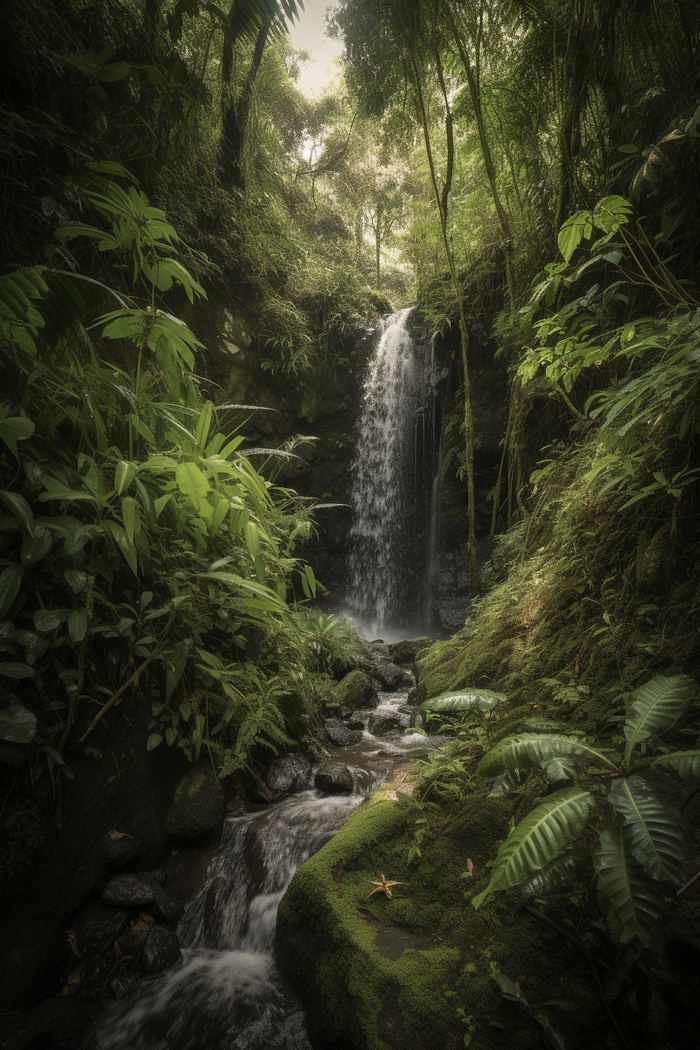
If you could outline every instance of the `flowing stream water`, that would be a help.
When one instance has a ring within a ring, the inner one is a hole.
[[[383,319],[378,328],[375,346],[365,381],[351,497],[352,515],[348,602],[353,617],[369,638],[380,636],[386,641],[430,632],[435,622],[434,595],[439,538],[440,489],[444,414],[444,380],[449,373],[436,365],[434,345],[421,342],[412,321],[412,307]]]
[[[393,767],[406,761],[413,749],[438,742],[409,732],[375,738],[365,727],[361,741],[349,748],[335,750],[334,759],[348,764],[353,774],[353,794],[327,796],[316,790],[308,790],[226,821],[221,844],[211,863],[203,889],[188,906],[177,930],[183,947],[182,964],[164,974],[143,979],[136,993],[118,1005],[105,1021],[98,1035],[98,1050],[310,1050],[302,1005],[274,966],[274,941],[277,907],[297,867],[328,841],[371,790]],[[406,691],[381,695],[377,713],[394,715],[407,699]],[[356,712],[366,727],[372,711]]]

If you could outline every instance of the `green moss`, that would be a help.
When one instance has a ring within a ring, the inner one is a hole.
[[[223,805],[218,781],[209,764],[201,763],[187,771],[177,784],[166,826],[167,834],[175,836],[197,837],[214,828],[223,821]]]
[[[427,1050],[440,1046],[452,1050],[463,1045],[464,1025],[456,1009],[472,1016],[476,1025],[475,1045],[482,1050],[512,1050],[539,1045],[538,1025],[526,1014],[503,1000],[491,973],[492,961],[522,986],[530,1001],[538,1006],[554,998],[567,1002],[571,1013],[559,1007],[546,1008],[572,1048],[604,1044],[605,1033],[585,959],[571,957],[566,941],[522,911],[513,895],[502,894],[475,912],[468,901],[489,881],[489,865],[510,825],[533,802],[529,797],[489,798],[485,789],[468,796],[461,809],[443,818],[423,844],[421,859],[411,865],[406,861],[414,824],[385,792],[362,805],[333,840],[298,870],[279,908],[278,953],[280,964],[298,986],[309,1007],[310,1032],[329,1050]],[[393,888],[404,895],[389,900],[381,894],[367,895],[381,875],[409,884]],[[474,875],[463,879],[468,857],[474,864]],[[562,990],[562,973],[566,972],[566,990]]]
[[[333,699],[333,704],[339,707],[345,707],[353,711],[363,708],[373,706],[376,702],[378,693],[382,688],[381,683],[373,679],[365,672],[359,669],[355,669],[345,676],[335,687]]]

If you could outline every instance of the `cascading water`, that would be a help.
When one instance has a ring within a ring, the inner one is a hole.
[[[411,326],[412,309],[406,309],[383,320],[365,383],[351,501],[353,513],[350,541],[348,604],[356,621],[369,637],[380,635],[387,641],[430,631],[434,625],[434,580],[439,541],[440,481],[444,411],[444,380],[449,372],[436,366],[434,346],[419,342]]]
[[[181,964],[164,974],[143,979],[137,992],[115,1008],[97,1032],[97,1050],[310,1050],[303,1007],[275,967],[273,952],[277,907],[297,867],[324,845],[392,766],[404,761],[414,747],[435,746],[442,740],[400,732],[378,739],[366,729],[360,742],[350,748],[335,751],[336,759],[348,763],[353,775],[353,794],[325,796],[318,790],[306,790],[274,804],[226,821],[222,841],[208,870],[204,888],[189,905],[177,931],[183,948]],[[394,714],[406,702],[407,692],[380,694],[380,707],[355,713],[366,725],[373,713]]]

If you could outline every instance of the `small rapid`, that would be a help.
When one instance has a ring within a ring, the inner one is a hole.
[[[334,749],[334,759],[348,764],[353,776],[353,793],[327,796],[313,788],[226,820],[221,843],[211,862],[203,888],[188,905],[177,930],[183,948],[181,965],[163,974],[143,979],[136,993],[116,1006],[102,1024],[96,1043],[98,1050],[310,1050],[302,1004],[274,966],[274,943],[277,908],[297,868],[333,836],[372,789],[384,779],[391,769],[407,761],[418,747],[435,746],[437,739],[398,729],[387,736],[376,737],[366,728],[372,714],[394,714],[408,727],[408,717],[396,714],[407,701],[407,692],[380,694],[377,708],[355,713],[365,727],[360,740],[349,748]]]

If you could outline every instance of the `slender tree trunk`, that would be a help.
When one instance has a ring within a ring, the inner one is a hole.
[[[445,178],[441,192],[438,184],[430,137],[429,125],[421,83],[421,74],[415,62],[415,54],[411,56],[414,84],[421,117],[421,122],[432,184],[439,215],[443,245],[458,306],[461,356],[463,372],[464,396],[465,447],[468,506],[468,559],[471,597],[476,597],[479,592],[476,550],[475,515],[473,418],[471,400],[468,355],[469,338],[463,299],[463,290],[460,284],[449,239],[447,226],[449,195],[453,176],[454,146],[452,115],[446,90],[439,54],[436,50],[435,55],[446,110],[445,127],[447,142],[447,165]]]
[[[381,228],[378,219],[375,231],[375,242],[376,264],[376,287],[378,291],[380,288],[380,278],[381,270],[380,272],[381,258]]]
[[[513,237],[507,212],[500,197],[497,185],[496,174],[486,130],[481,99],[480,86],[454,17],[449,1],[445,6],[454,38],[467,79],[471,100],[475,115],[482,154],[493,201],[499,222],[505,255],[506,276],[511,310],[515,310],[516,300],[515,279],[513,269]]]
[[[242,90],[237,100],[233,99],[232,78],[232,68],[233,38],[229,31],[224,33],[224,50],[222,62],[222,127],[217,159],[220,184],[226,189],[243,191],[245,182],[243,159],[244,144],[255,82],[272,22],[272,14],[266,14],[256,40],[253,56]],[[237,1],[233,0],[231,18]]]

